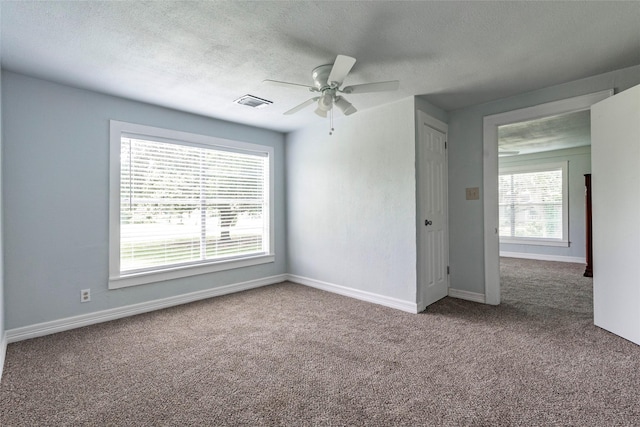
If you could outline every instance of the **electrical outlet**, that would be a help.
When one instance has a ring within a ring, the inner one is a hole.
[[[474,187],[472,188],[466,188],[466,200],[479,200],[479,187]]]
[[[90,289],[83,289],[85,290],[81,290],[81,303],[88,302],[91,300],[90,293]]]

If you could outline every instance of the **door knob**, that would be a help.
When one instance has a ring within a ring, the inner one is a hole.
[[[427,226],[432,225],[432,221],[430,220],[425,220],[425,226]]]

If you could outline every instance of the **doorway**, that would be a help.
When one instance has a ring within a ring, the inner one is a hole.
[[[586,262],[586,230],[585,175],[591,172],[590,110],[573,112],[498,126],[499,182],[500,293],[501,304],[528,309],[536,305],[543,313],[545,308],[560,308],[565,303],[567,310],[592,311],[592,282],[582,276]]]
[[[613,89],[595,93],[553,102],[485,117],[483,140],[484,148],[483,171],[484,211],[484,243],[485,265],[485,303],[496,305],[500,303],[500,275],[499,202],[498,184],[499,180],[499,166],[498,143],[499,127],[511,124],[530,121],[552,116],[556,116],[588,110],[591,105],[612,95]]]

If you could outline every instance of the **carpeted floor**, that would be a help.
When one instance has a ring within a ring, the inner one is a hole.
[[[591,279],[583,278],[581,265],[502,259],[503,304],[495,307],[445,297],[425,312],[414,315],[289,283],[284,283],[26,341],[10,344],[0,391],[0,426],[70,425],[285,425],[290,426],[323,425],[489,425],[564,425],[595,426],[640,425],[640,347],[592,325],[591,300]]]

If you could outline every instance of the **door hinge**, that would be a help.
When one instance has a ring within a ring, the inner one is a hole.
[[[450,274],[450,268],[451,267],[447,266],[447,274]]]
[[[447,149],[447,141],[444,142],[445,149]]]

